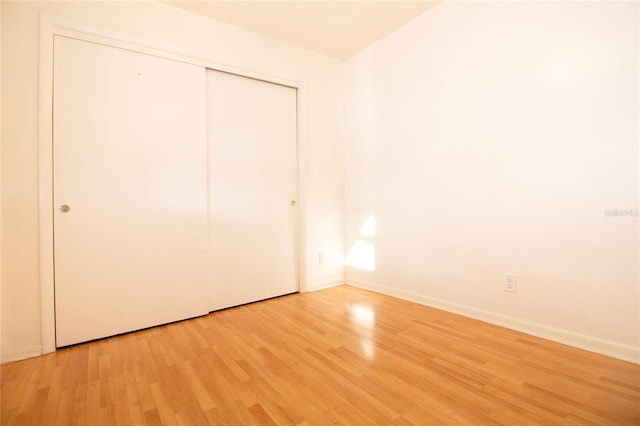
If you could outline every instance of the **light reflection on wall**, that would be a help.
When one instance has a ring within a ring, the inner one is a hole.
[[[359,239],[354,242],[351,247],[345,260],[345,264],[357,268],[371,271],[375,270],[375,245],[373,241]],[[375,217],[372,213],[366,219],[361,227],[360,232],[362,236],[369,237],[374,237],[376,230],[376,224]]]
[[[346,264],[360,269],[369,270],[375,270],[375,248],[374,243],[363,240],[356,240],[351,247],[345,262]]]
[[[363,236],[367,236],[370,237],[374,236],[376,231],[376,225],[375,216],[372,214],[367,217],[367,218],[363,224],[360,231]]]

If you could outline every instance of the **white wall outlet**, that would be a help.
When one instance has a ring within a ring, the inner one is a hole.
[[[503,290],[507,292],[517,293],[516,292],[517,287],[516,274],[510,273],[505,273],[504,276]]]
[[[318,254],[318,260],[319,264],[324,264],[326,260],[326,256],[324,251],[320,251]]]

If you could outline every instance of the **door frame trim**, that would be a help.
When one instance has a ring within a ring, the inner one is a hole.
[[[39,237],[39,268],[41,323],[41,346],[43,355],[55,351],[54,245],[53,207],[53,81],[54,37],[59,35],[161,57],[295,88],[297,96],[297,211],[295,227],[296,231],[295,263],[299,292],[307,292],[306,266],[304,260],[306,256],[306,207],[307,97],[307,91],[305,79],[223,58],[217,58],[200,52],[142,37],[105,28],[58,16],[42,13],[40,19],[39,52],[38,125],[38,195]]]

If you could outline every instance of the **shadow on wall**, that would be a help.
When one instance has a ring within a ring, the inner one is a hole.
[[[366,219],[361,227],[360,232],[361,236],[368,238],[366,239],[358,239],[354,241],[345,260],[345,264],[356,268],[371,271],[375,270],[375,243],[372,241],[376,231],[376,222],[374,214],[370,214]]]

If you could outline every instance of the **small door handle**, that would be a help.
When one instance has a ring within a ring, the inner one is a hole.
[[[293,199],[290,203],[291,206],[295,206],[296,205],[296,201],[294,200]]]
[[[66,213],[70,211],[70,206],[65,204],[60,206],[60,210],[62,213]]]

